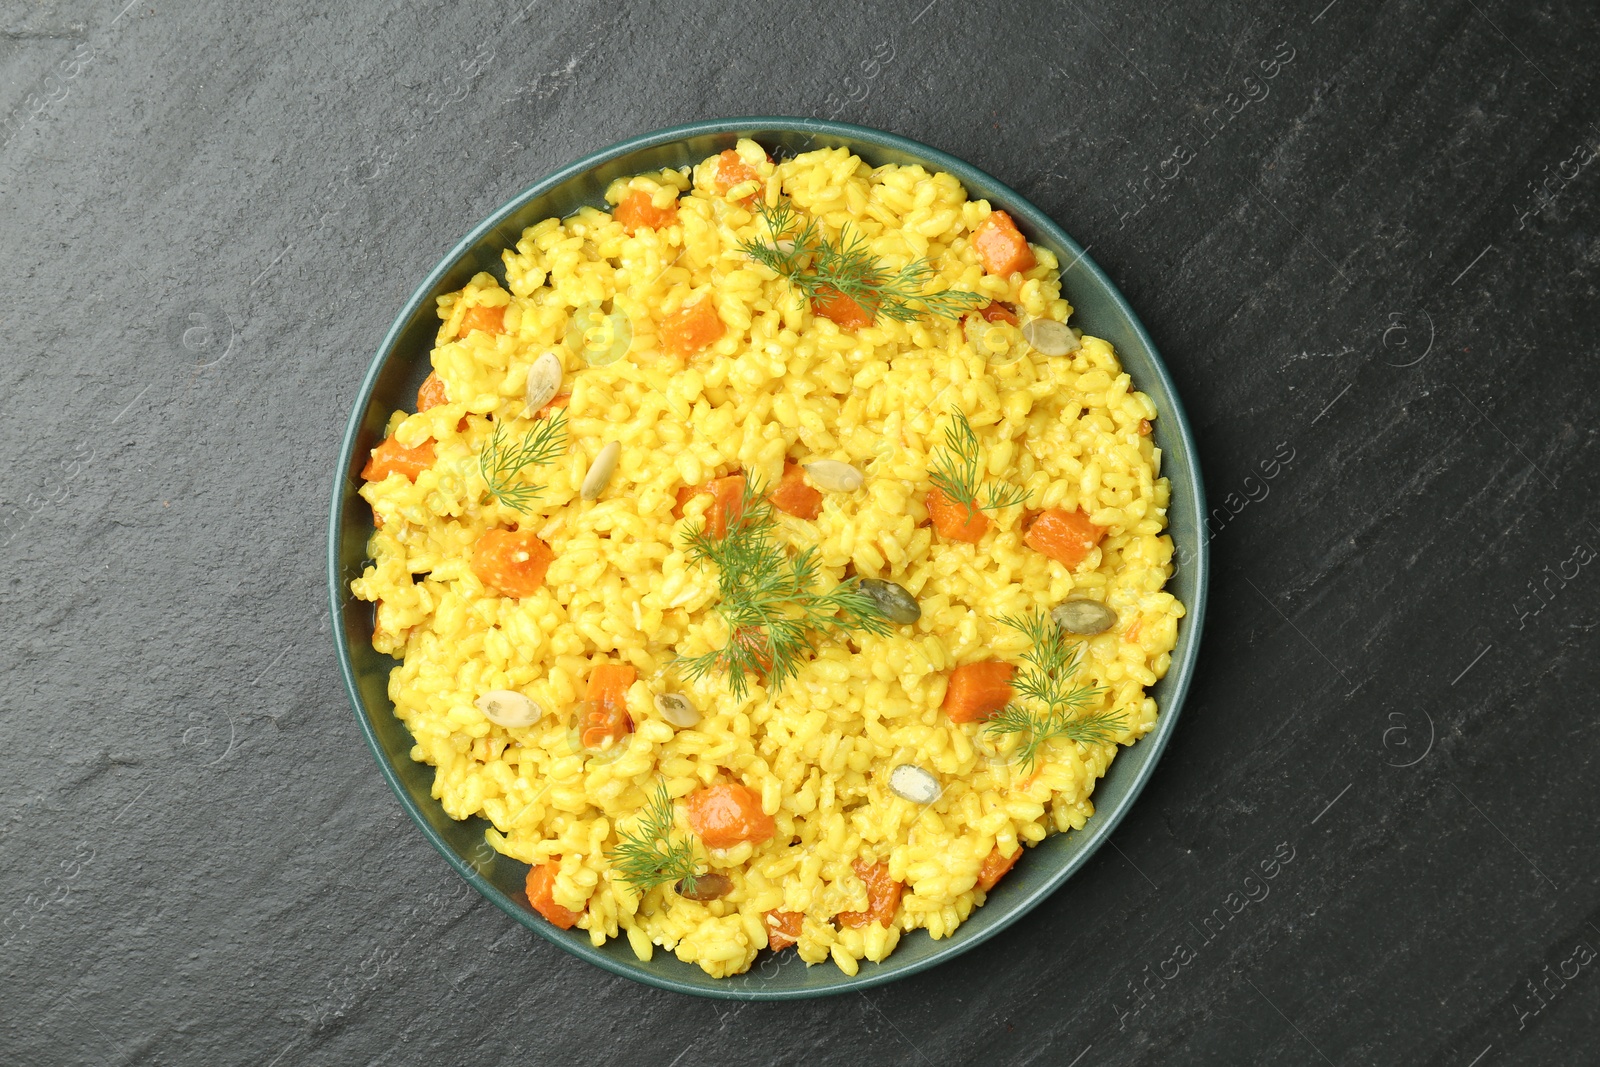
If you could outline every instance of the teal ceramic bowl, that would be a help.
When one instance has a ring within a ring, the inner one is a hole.
[[[412,819],[456,871],[498,907],[542,937],[608,971],[664,989],[716,998],[774,1000],[814,997],[868,988],[925,970],[979,945],[1022,919],[1085,864],[1134,802],[1172,735],[1195,667],[1206,597],[1208,570],[1202,481],[1190,428],[1171,378],[1139,320],[1110,280],[1055,222],[1013,190],[959,158],[892,134],[841,123],[793,118],[752,118],[702,122],[649,133],[599,151],[533,184],[478,225],[447,254],[415,291],[384,338],[360,387],[341,446],[331,500],[328,558],[329,595],[338,660],[358,721],[385,778]],[[844,145],[871,164],[915,164],[956,175],[970,195],[1007,210],[1030,240],[1051,249],[1063,265],[1062,290],[1075,309],[1072,323],[1113,343],[1135,386],[1153,398],[1160,413],[1153,433],[1173,488],[1168,518],[1180,565],[1169,587],[1187,607],[1169,672],[1152,690],[1162,712],[1156,730],[1119,754],[1094,793],[1096,812],[1082,831],[1054,835],[1032,849],[951,938],[934,941],[923,930],[907,935],[883,964],[863,963],[857,976],[847,977],[830,963],[805,968],[792,953],[764,953],[747,974],[718,981],[660,949],[650,963],[640,963],[622,937],[595,949],[583,930],[560,931],[530,909],[523,888],[527,866],[494,853],[484,841],[485,820],[452,821],[431,796],[432,768],[411,761],[412,736],[394,716],[386,681],[396,661],[372,649],[373,608],[349,595],[349,584],[363,569],[372,522],[356,476],[394,409],[412,409],[436,333],[435,297],[459,288],[478,270],[504,277],[499,252],[517,241],[523,228],[547,217],[565,217],[583,205],[603,205],[603,191],[613,179],[649,170],[693,164],[732,145],[748,136],[774,153]]]

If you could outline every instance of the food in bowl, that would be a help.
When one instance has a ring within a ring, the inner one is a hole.
[[[605,205],[530,226],[504,255],[504,280],[484,272],[437,301],[441,326],[414,412],[396,411],[361,472],[375,528],[354,594],[376,604],[373,647],[396,658],[388,693],[449,816],[487,818],[491,846],[526,865],[528,903],[556,927],[583,930],[595,945],[623,935],[642,960],[662,947],[718,978],[746,971],[761,951],[794,949],[808,965],[830,959],[847,974],[888,955],[908,930],[949,937],[1034,843],[1085,826],[1094,786],[1118,751],[1154,728],[1158,708],[1147,690],[1167,671],[1184,607],[1164,587],[1173,570],[1153,401],[1133,388],[1108,342],[1071,329],[1055,257],[949,175],[896,164],[873,169],[842,147],[775,161],[748,139],[698,165],[615,181]]]

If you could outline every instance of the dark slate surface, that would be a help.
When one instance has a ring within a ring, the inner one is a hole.
[[[1600,1011],[1595,772],[1597,529],[1595,309],[1600,217],[1597,9],[1575,0],[1148,5],[1075,0],[1049,11],[915,0],[861,15],[538,0],[527,4],[245,5],[13,0],[0,8],[0,270],[5,279],[0,543],[4,545],[0,791],[0,1061],[8,1064],[633,1063],[1438,1064],[1592,1064]],[[323,608],[324,515],[334,450],[365,363],[404,297],[439,256],[489,210],[554,167],[628,135],[704,116],[819,113],[892,130],[968,157],[1038,200],[1108,269],[1143,315],[1187,398],[1216,506],[1213,608],[1191,703],[1155,779],[1108,849],[1029,920],[950,966],[867,994],[793,1005],[726,1005],[657,992],[575,962],[475,897],[402,817],[361,741],[337,679]]]

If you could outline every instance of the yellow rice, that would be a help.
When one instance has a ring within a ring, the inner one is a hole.
[[[1139,429],[1158,412],[1122,370],[1109,343],[1086,335],[1074,356],[1046,358],[1026,346],[1016,326],[932,317],[841,331],[736,247],[766,235],[740,197],[786,195],[834,232],[849,222],[890,270],[927,255],[941,272],[933,288],[966,288],[1015,305],[1022,318],[1068,319],[1054,256],[1036,247],[1037,267],[1010,280],[984,275],[968,238],[991,210],[948,174],[892,165],[873,169],[844,149],[821,149],[774,165],[748,140],[737,150],[762,178],[719,194],[711,181],[715,161],[616,182],[606,200],[643,188],[663,206],[681,193],[676,224],[633,234],[595,208],[532,225],[505,255],[506,288],[486,273],[438,301],[442,323],[431,361],[451,400],[420,414],[395,413],[388,429],[406,447],[434,439],[438,460],[413,483],[396,473],[361,490],[381,522],[354,594],[378,603],[376,649],[402,658],[388,685],[397,715],[416,737],[411,757],[436,767],[433,794],[453,818],[487,817],[492,847],[529,865],[561,857],[554,893],[596,945],[623,934],[642,960],[661,946],[717,977],[744,972],[767,943],[765,911],[804,912],[798,954],[809,964],[831,958],[846,974],[886,956],[910,929],[947,938],[986,896],[975,884],[984,857],[1083,826],[1116,746],[1053,741],[1031,775],[976,724],[951,725],[939,708],[953,666],[998,657],[1017,663],[1026,641],[995,619],[1053,606],[1070,594],[1104,600],[1121,619],[1112,631],[1085,640],[1085,679],[1107,690],[1097,709],[1124,712],[1126,745],[1154,728],[1157,705],[1144,691],[1167,671],[1183,606],[1162,589],[1172,570],[1159,451]],[[676,489],[741,469],[775,485],[787,458],[845,460],[868,474],[864,490],[828,494],[815,522],[777,515],[793,546],[819,546],[825,587],[853,573],[898,581],[921,601],[921,620],[889,637],[819,642],[816,656],[774,697],[759,684],[737,701],[720,675],[683,688],[705,717],[697,727],[675,731],[653,707],[652,681],[675,654],[697,655],[724,644],[713,569],[689,562],[681,539],[711,498],[692,497],[681,522],[672,517]],[[661,886],[642,896],[612,875],[606,855],[662,779],[675,799],[730,776],[758,792],[779,833],[765,844],[700,854],[735,886],[725,899],[694,903]],[[1029,508],[1081,508],[1110,532],[1075,572],[1022,544],[1023,506],[1001,510],[979,545],[943,540],[924,524],[931,458],[954,410],[967,413],[982,442],[988,476],[1026,487]],[[527,517],[485,497],[476,457],[489,435],[488,414],[520,433],[526,370],[546,350],[562,355],[570,394],[568,450],[530,479],[546,486]],[[551,545],[556,558],[539,593],[518,601],[486,589],[468,564],[479,535],[521,522]],[[631,662],[640,672],[626,699],[636,730],[617,748],[592,756],[575,743],[573,712],[594,661]],[[660,352],[655,329],[664,316],[703,295],[712,300],[728,332],[685,366]],[[625,359],[594,366],[566,339],[574,309],[604,301],[632,326]],[[833,915],[867,907],[853,860],[884,861],[906,888],[892,927],[834,928]],[[473,701],[488,689],[520,690],[546,710],[534,726],[510,730],[488,722]],[[944,793],[924,809],[889,792],[889,770],[908,761],[934,772]],[[598,501],[577,494],[591,459],[612,439],[623,446],[618,469]],[[505,333],[456,335],[466,309],[505,305]]]

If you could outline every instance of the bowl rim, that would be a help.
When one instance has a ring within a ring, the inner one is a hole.
[[[767,1001],[808,999],[868,989],[926,971],[986,942],[1024,917],[1071,878],[1106,842],[1143,791],[1175,729],[1194,674],[1203,631],[1210,567],[1204,487],[1191,426],[1171,376],[1148,332],[1121,291],[1059,224],[1016,190],[972,164],[933,147],[887,131],[838,121],[792,116],[749,116],[697,121],[646,132],[593,152],[529,184],[482,220],[448,250],[405,302],[379,345],[360,384],[339,448],[332,487],[326,560],[331,634],[345,688],[358,724],[386,782],[411,819],[457,874],[519,924],[603,970],[660,989],[714,999]],[[429,823],[387,757],[370,722],[339,622],[344,606],[339,549],[347,479],[353,479],[352,456],[375,385],[408,321],[450,270],[525,202],[617,157],[701,135],[757,136],[767,131],[847,138],[911,155],[959,178],[966,189],[976,184],[998,192],[999,207],[1025,218],[1027,223],[1073,253],[1075,258],[1059,271],[1084,268],[1107,293],[1151,358],[1153,372],[1173,404],[1161,413],[1166,428],[1180,439],[1196,477],[1172,491],[1188,495],[1198,524],[1196,553],[1183,566],[1194,570],[1194,592],[1185,606],[1183,626],[1190,631],[1189,643],[1164,676],[1173,680],[1155,730],[1137,741],[1147,754],[1120,802],[1110,810],[1098,809],[1083,830],[1078,852],[996,921],[964,938],[957,935],[923,959],[892,967],[879,966],[819,987],[795,989],[753,989],[744,984],[698,985],[642,970],[633,960],[610,956],[586,941],[562,936],[492,884],[462,858]]]

